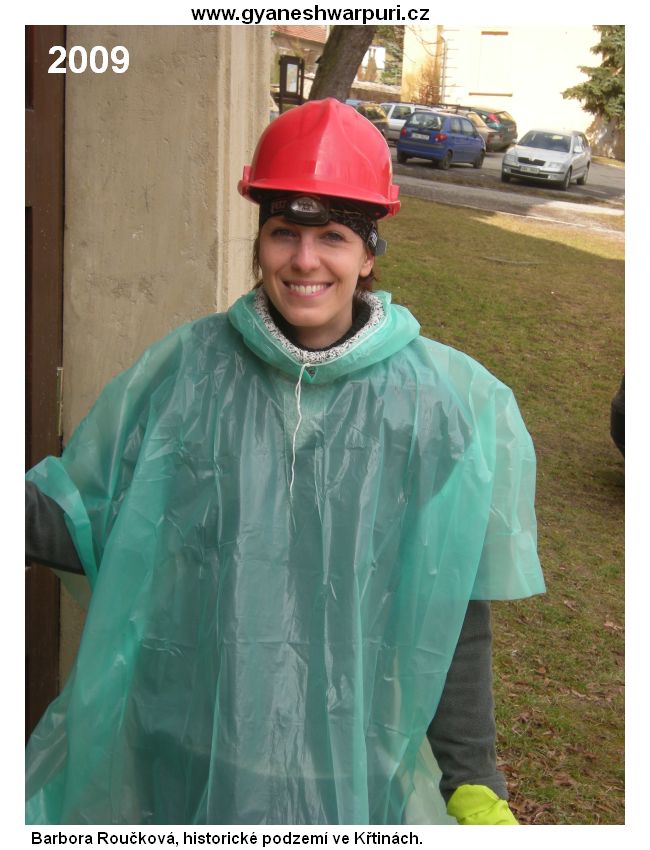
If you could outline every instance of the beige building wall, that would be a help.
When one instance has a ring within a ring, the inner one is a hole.
[[[561,91],[584,81],[587,77],[578,70],[578,65],[597,66],[601,58],[589,49],[599,42],[599,35],[589,23],[583,26],[513,26],[497,25],[466,27],[441,26],[441,34],[445,47],[441,62],[442,102],[482,105],[505,109],[515,117],[520,134],[533,127],[572,128],[586,131],[593,121],[593,116],[583,110],[579,101],[563,99]],[[408,27],[405,33],[403,80],[437,52],[437,26],[417,29]]]
[[[250,163],[255,143],[269,120],[270,36],[269,27],[137,27],[69,27],[67,45],[128,47],[131,62],[125,74],[66,74],[65,230],[64,243],[64,440],[68,439],[107,381],[132,363],[147,346],[178,325],[213,311],[222,311],[251,286],[250,253],[256,225],[256,208],[238,195],[236,186],[244,165]],[[75,654],[82,621],[82,611],[66,591],[62,603],[62,679],[66,676]]]

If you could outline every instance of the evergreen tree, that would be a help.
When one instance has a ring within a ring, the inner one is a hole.
[[[386,58],[385,67],[381,77],[381,82],[391,85],[400,85],[402,76],[403,48],[405,26],[377,26],[377,30],[373,42],[376,45],[386,47]]]
[[[581,101],[585,110],[595,115],[603,116],[607,121],[614,120],[618,129],[624,129],[625,107],[625,25],[601,25],[593,28],[600,32],[600,42],[590,49],[593,53],[603,55],[601,65],[597,67],[580,66],[580,70],[590,78],[584,82],[569,88],[562,93],[565,99],[576,99]]]

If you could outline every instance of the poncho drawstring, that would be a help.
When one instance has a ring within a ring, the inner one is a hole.
[[[292,496],[292,490],[295,476],[296,444],[297,434],[302,421],[301,400],[301,382],[304,372],[307,367],[308,363],[303,363],[301,368],[296,386],[294,390],[298,415],[296,427],[294,431],[292,443],[292,455],[291,476],[289,490],[291,499]]]

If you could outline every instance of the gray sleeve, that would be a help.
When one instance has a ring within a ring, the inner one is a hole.
[[[25,494],[26,500],[25,546],[27,560],[43,564],[64,571],[83,574],[83,568],[65,522],[63,510],[55,501],[43,494],[33,482],[27,481]]]
[[[496,733],[492,687],[492,639],[490,603],[485,601],[470,601],[459,639],[438,708],[426,734],[442,773],[440,789],[446,803],[456,788],[463,784],[478,784],[490,787],[500,798],[509,799],[503,774],[497,770],[495,741]]]

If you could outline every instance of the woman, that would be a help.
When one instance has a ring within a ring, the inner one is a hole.
[[[71,679],[36,729],[28,747],[28,821],[55,823],[516,823],[505,801],[507,789],[495,765],[490,663],[489,599],[522,597],[544,590],[535,548],[534,453],[511,392],[469,357],[420,336],[417,321],[382,292],[371,293],[375,255],[385,249],[376,221],[399,210],[387,143],[364,117],[332,99],[292,109],[267,128],[239,185],[241,194],[259,205],[260,227],[255,252],[262,283],[229,310],[185,325],[146,351],[136,365],[110,383],[59,459],[47,458],[29,473],[29,553],[63,568],[83,570],[94,588],[82,641]]]

